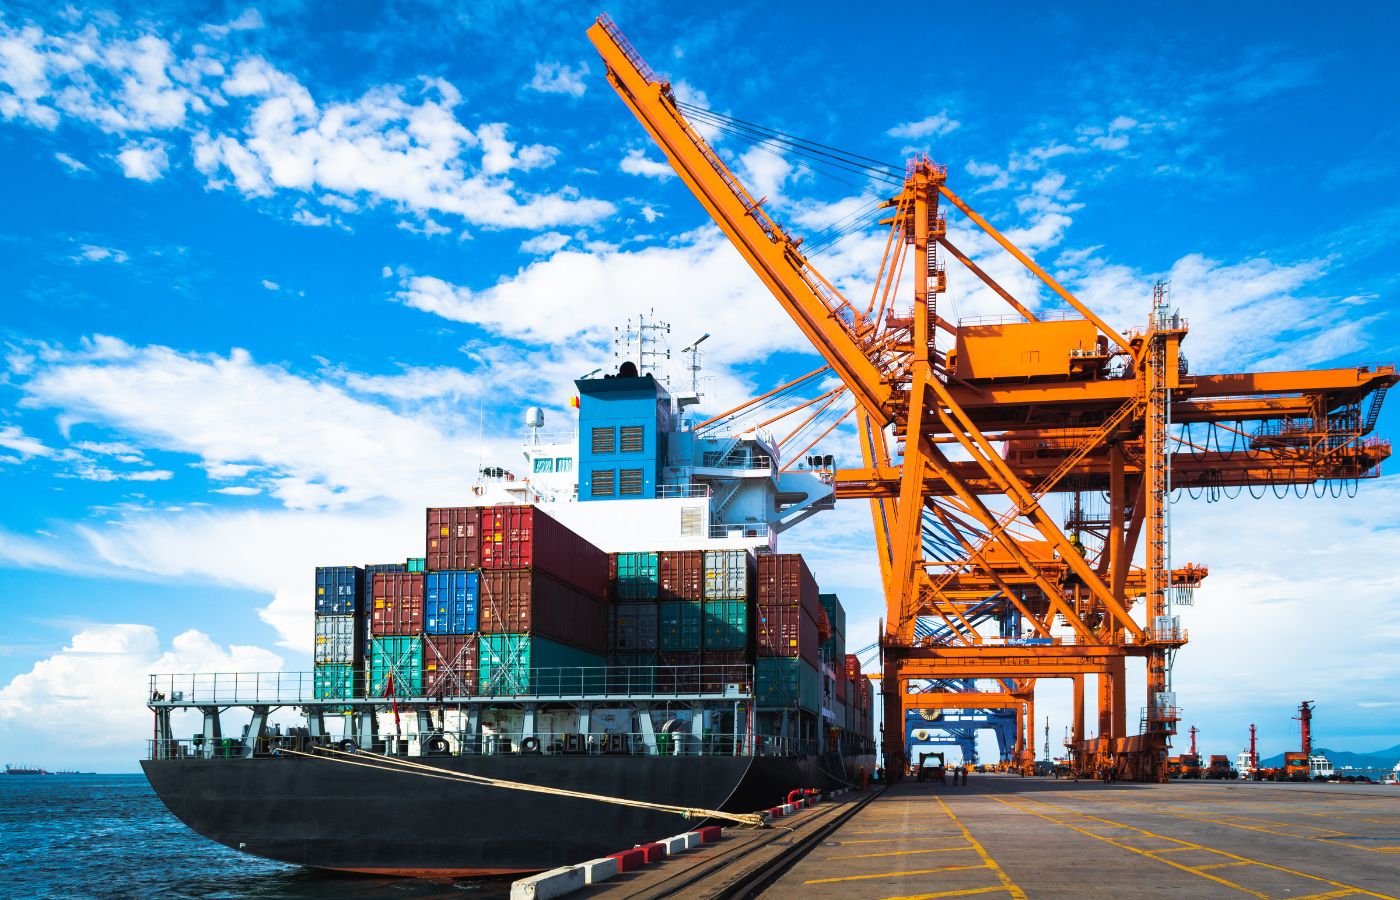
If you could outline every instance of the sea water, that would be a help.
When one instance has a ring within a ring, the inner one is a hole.
[[[264,860],[226,848],[194,833],[168,811],[141,774],[129,775],[0,775],[0,897],[35,898],[200,898],[204,900],[239,900],[243,898],[468,898],[486,900],[509,896],[509,880],[499,879],[473,881],[390,879],[324,872]]]

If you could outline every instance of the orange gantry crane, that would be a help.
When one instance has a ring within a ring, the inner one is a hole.
[[[1236,374],[1191,374],[1180,349],[1189,325],[1170,307],[1165,286],[1157,285],[1149,313],[1138,327],[1121,332],[1102,319],[948,188],[946,168],[921,155],[882,173],[892,186],[884,202],[885,251],[868,300],[850,299],[814,266],[800,239],[773,219],[708,143],[691,118],[711,125],[722,117],[680,101],[606,15],[588,29],[610,82],[686,184],[839,379],[856,421],[862,463],[833,473],[837,497],[870,502],[886,607],[881,643],[884,765],[894,778],[905,771],[904,725],[907,710],[1009,709],[1018,711],[1017,765],[1028,767],[1033,759],[1034,686],[1039,678],[1073,681],[1072,763],[1085,774],[1112,767],[1124,779],[1165,780],[1167,748],[1180,716],[1169,677],[1174,654],[1188,639],[1173,610],[1207,574],[1204,565],[1170,566],[1169,503],[1173,491],[1287,490],[1327,484],[1339,490],[1378,473],[1390,443],[1370,437],[1386,389],[1398,379],[1392,366]],[[950,241],[943,205],[956,209],[1042,282],[1067,307],[1045,316],[1019,300]],[[1010,313],[994,321],[952,322],[939,315],[939,297],[946,289],[945,254],[1006,301]],[[976,617],[990,600],[1019,617],[1029,635],[986,636]],[[1125,678],[1130,657],[1146,664],[1147,698],[1129,735]],[[1073,513],[1061,524],[1043,505],[1050,494],[1074,494]],[[1085,677],[1097,676],[1096,736],[1086,731]],[[831,148],[803,141],[793,145],[841,161]],[[1090,512],[1077,498],[1107,495],[1102,509]],[[745,122],[749,134],[780,135]],[[965,689],[991,682],[995,691]]]

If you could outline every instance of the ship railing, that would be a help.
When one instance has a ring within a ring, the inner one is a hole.
[[[295,756],[284,751],[314,752],[319,748],[381,756],[423,758],[494,756],[643,756],[784,757],[816,754],[817,742],[788,737],[692,730],[689,722],[681,722],[678,729],[647,732],[596,731],[588,732],[541,732],[437,728],[430,731],[382,732],[370,738],[269,734],[257,737],[249,754],[243,738],[221,738],[206,742],[202,736],[147,740],[147,758],[154,760],[187,759],[237,759],[246,757]]]
[[[657,489],[657,497],[663,499],[685,499],[709,497],[711,493],[711,486],[707,484],[660,484]]]
[[[438,688],[432,694],[411,688],[390,692],[388,673],[372,668],[358,671],[352,680],[329,683],[310,672],[152,674],[149,678],[148,703],[153,707],[334,705],[338,703],[371,704],[430,702],[551,699],[699,698],[712,697],[743,700],[752,697],[753,671],[751,666],[723,664],[680,666],[624,666],[521,668],[504,661],[473,679],[466,672],[441,675]],[[398,685],[411,684],[415,679],[407,670],[394,672]]]
[[[766,523],[738,523],[736,524],[712,524],[709,528],[709,537],[713,540],[765,538],[770,536],[771,526]]]

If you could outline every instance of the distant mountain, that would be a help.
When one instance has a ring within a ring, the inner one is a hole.
[[[1357,768],[1372,768],[1391,769],[1400,758],[1400,744],[1390,748],[1363,754],[1346,751],[1335,751],[1324,748],[1315,748],[1314,752],[1326,756],[1336,769],[1346,766]],[[1285,755],[1281,753],[1261,760],[1260,765],[1265,768],[1282,767]]]

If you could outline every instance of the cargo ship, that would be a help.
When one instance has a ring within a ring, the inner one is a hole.
[[[873,692],[856,656],[845,651],[845,609],[836,594],[822,593],[806,559],[776,551],[779,534],[832,504],[830,456],[785,469],[771,436],[733,421],[691,421],[695,393],[673,395],[663,383],[628,361],[615,374],[579,380],[573,433],[549,437],[539,408],[527,410],[522,473],[491,466],[450,505],[425,510],[422,556],[391,563],[325,565],[314,572],[314,671],[151,676],[148,700],[156,727],[143,770],[166,806],[196,832],[237,850],[288,863],[381,875],[452,877],[536,871],[598,857],[695,826],[717,812],[750,812],[779,804],[795,789],[854,785],[874,772]]]
[[[28,765],[21,765],[17,766],[10,764],[6,764],[3,772],[7,775],[46,775],[53,774],[42,768]]]

